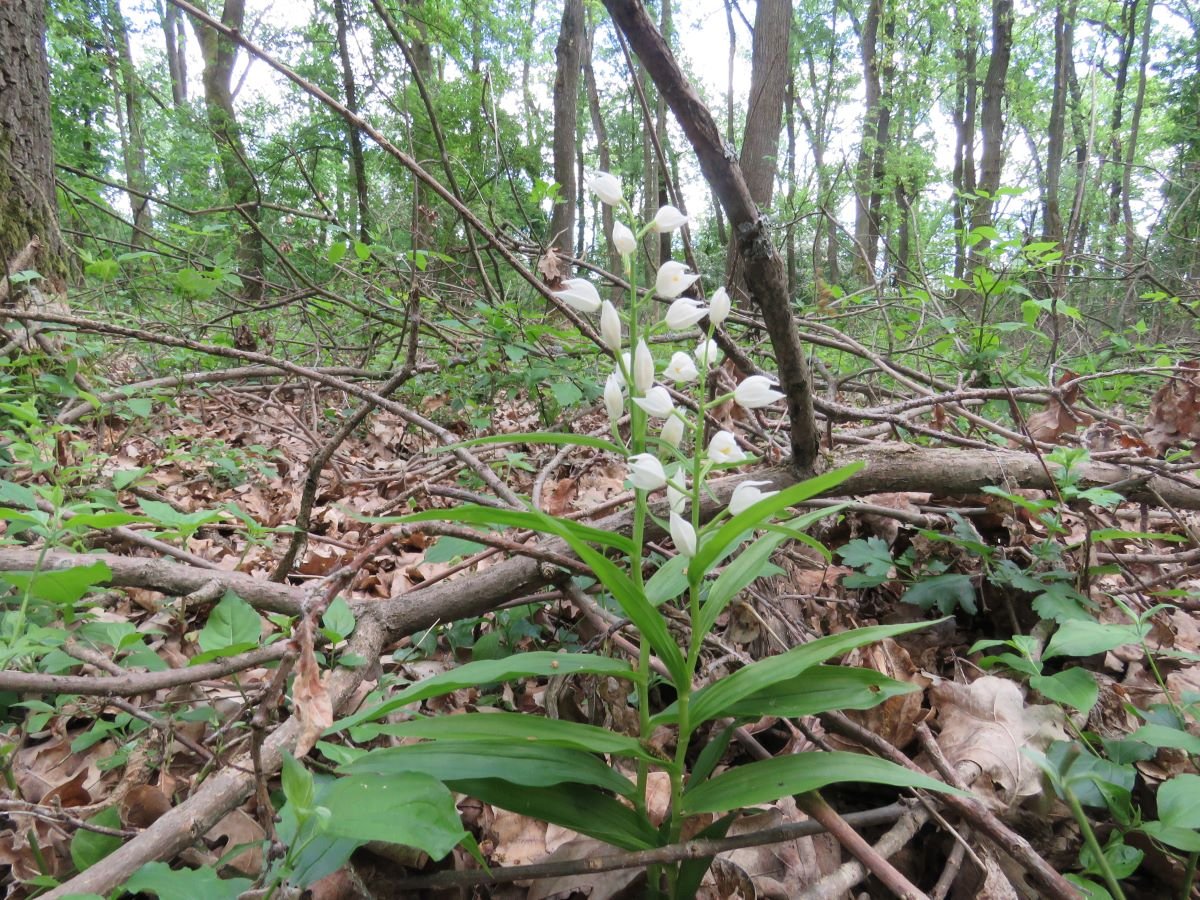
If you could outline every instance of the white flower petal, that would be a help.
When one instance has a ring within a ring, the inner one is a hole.
[[[680,514],[684,511],[690,498],[686,491],[675,487],[674,484],[669,483],[667,486],[667,498],[670,510],[675,513]],[[683,483],[681,480],[677,479],[678,483]]]
[[[615,221],[613,226],[612,239],[613,245],[621,256],[625,257],[631,255],[636,249],[637,245],[635,235],[626,225],[619,221]]]
[[[641,490],[652,491],[663,487],[666,483],[666,476],[662,463],[651,453],[641,453],[630,457],[628,461],[629,471],[629,480],[634,487]]]
[[[690,220],[676,207],[669,205],[665,205],[658,210],[653,221],[653,229],[659,233],[672,233]]]
[[[615,351],[620,350],[622,339],[622,328],[619,314],[610,301],[603,300],[601,307],[600,329],[602,338],[607,347]]]
[[[698,364],[705,368],[711,368],[716,365],[719,360],[720,355],[720,351],[716,341],[710,340],[701,341],[694,352],[694,355]]]
[[[767,406],[783,398],[785,394],[772,389],[773,380],[765,376],[756,375],[745,378],[734,390],[734,400],[745,409],[755,409]]]
[[[597,289],[589,280],[581,278],[572,278],[564,281],[565,288],[554,293],[565,303],[578,311],[586,313],[594,312],[601,307],[601,299]]]
[[[687,266],[673,259],[662,264],[657,271],[655,289],[657,295],[665,299],[673,299],[679,296],[700,277],[698,273],[690,273]]]
[[[606,172],[596,172],[585,186],[592,192],[604,203],[610,205],[620,205],[623,201],[623,188],[620,180],[615,176]]]
[[[743,461],[746,456],[739,447],[733,434],[725,430],[717,432],[712,438],[707,448],[707,456],[714,464],[735,463]]]
[[[720,287],[714,293],[709,301],[709,321],[714,326],[720,325],[727,317],[731,308],[731,300],[728,293],[724,287]]]
[[[694,527],[678,513],[672,511],[670,515],[669,530],[673,541],[678,552],[687,557],[695,556],[697,545],[697,537]]]
[[[634,388],[636,392],[644,395],[653,384],[655,369],[653,358],[644,340],[640,338],[633,357],[633,372]]]
[[[761,491],[758,486],[770,484],[768,481],[751,481],[743,481],[734,489],[728,504],[728,509],[732,515],[738,515],[756,503],[765,498],[778,493],[778,491]]]
[[[611,421],[615,423],[624,413],[624,403],[623,392],[619,372],[614,372],[609,375],[605,385],[603,396],[606,410]]]
[[[654,418],[667,418],[674,410],[674,405],[669,393],[666,388],[658,384],[650,388],[643,397],[633,397],[633,402],[646,411],[648,415]]]
[[[678,450],[684,436],[686,424],[682,418],[678,415],[670,415],[665,421],[661,431],[661,439]]]
[[[687,353],[677,350],[672,356],[664,372],[665,377],[677,383],[686,383],[695,380],[699,374],[695,363]]]
[[[706,306],[700,301],[687,297],[680,297],[671,304],[666,315],[665,320],[668,327],[675,331],[690,327],[696,324],[707,315],[708,311]]]

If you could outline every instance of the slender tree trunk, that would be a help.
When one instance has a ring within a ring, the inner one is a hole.
[[[575,163],[578,122],[579,81],[584,35],[584,0],[565,0],[556,50],[557,67],[553,90],[553,159],[554,179],[560,187],[558,202],[553,207],[550,226],[550,243],[564,255],[572,255],[574,243],[573,236],[576,215],[577,191]]]
[[[63,294],[68,267],[57,221],[50,115],[49,74],[45,46],[45,12],[43,0],[11,0],[0,4],[0,102],[0,295],[11,301],[14,286],[8,282],[7,274],[34,268],[45,278],[40,287],[43,292]]]
[[[989,62],[983,85],[980,119],[982,145],[977,190],[985,192],[988,196],[979,198],[972,204],[971,229],[991,224],[995,203],[994,196],[1001,183],[1004,154],[1004,108],[1006,96],[1007,76],[1011,52],[1013,19],[1013,0],[992,0],[992,43]],[[972,256],[986,248],[988,241],[982,240],[972,246]]]
[[[1063,225],[1061,207],[1061,176],[1066,144],[1065,137],[1067,102],[1070,89],[1069,82],[1070,64],[1073,53],[1074,20],[1077,0],[1059,0],[1056,6],[1054,27],[1055,49],[1055,70],[1049,120],[1043,207],[1043,233],[1045,240],[1061,243],[1063,239]]]
[[[369,243],[371,229],[368,188],[363,147],[360,133],[357,128],[348,125],[346,131],[349,153],[349,170],[356,197],[355,205],[358,235],[362,242]],[[345,0],[333,0],[333,5],[337,30],[337,40],[343,87],[347,108],[356,114],[359,110],[358,95],[348,44],[348,24]]]
[[[203,79],[207,117],[216,144],[223,180],[231,202],[236,205],[250,226],[240,229],[238,258],[245,296],[252,301],[260,300],[264,294],[262,275],[264,266],[263,242],[258,230],[261,198],[254,178],[249,168],[248,156],[234,108],[231,79],[237,51],[236,45],[199,21],[193,21],[193,29],[201,48],[204,62]],[[225,0],[220,21],[229,28],[241,30],[245,13],[244,0]]]
[[[669,150],[667,127],[667,108],[666,101],[661,92],[655,89],[655,135],[663,153],[663,160],[667,157]],[[668,183],[672,173],[666,171],[656,153],[654,157],[657,176],[657,209],[670,203]],[[660,32],[669,43],[672,38],[672,0],[661,0],[660,19],[659,26]],[[660,265],[671,259],[673,234],[668,232],[659,235],[658,260]]]
[[[772,201],[782,127],[784,98],[788,84],[792,5],[791,0],[759,0],[756,6],[752,47],[752,72],[745,129],[739,157],[740,165],[752,198],[760,208],[769,207]],[[737,246],[731,245],[728,252],[727,271],[732,275],[737,256]]]
[[[529,0],[529,8],[524,37],[523,58],[521,81],[522,100],[527,128],[527,141],[530,146],[539,146],[541,130],[536,126],[539,121],[531,87],[531,62],[533,55],[537,0]]]
[[[978,44],[977,27],[972,21],[960,26],[960,45],[955,54],[958,64],[953,117],[956,137],[952,178],[954,190],[953,207],[955,249],[954,278],[962,280],[965,274],[967,261],[967,245],[966,241],[968,198],[974,195],[976,184],[974,157],[974,146],[976,129]]]
[[[874,269],[878,235],[878,223],[872,221],[872,197],[876,192],[873,188],[880,129],[882,90],[880,74],[878,39],[883,16],[883,0],[869,0],[867,14],[861,29],[860,45],[865,95],[859,154],[855,172],[855,216],[854,233],[856,244],[855,269],[866,275]]]
[[[174,107],[178,112],[187,102],[186,30],[180,10],[170,3],[163,0],[155,0],[155,5],[164,36],[169,74],[172,90],[172,98]]]
[[[1154,0],[1147,0],[1141,37],[1138,82],[1134,104],[1131,114],[1130,130],[1122,176],[1121,197],[1125,228],[1124,261],[1127,265],[1133,262],[1136,238],[1131,205],[1131,187],[1132,173],[1136,158],[1136,151],[1145,99],[1151,35],[1153,20]]]
[[[592,62],[596,30],[596,23],[589,20],[582,66],[592,128],[596,140],[599,167],[600,171],[610,172],[612,167],[608,132],[603,116]],[[607,249],[610,271],[621,272],[621,259],[611,240],[614,221],[614,215],[611,207],[607,204],[600,204],[601,218],[601,228],[605,239],[603,243]]]
[[[1121,11],[1121,23],[1120,42],[1114,87],[1114,93],[1110,127],[1110,159],[1108,223],[1110,227],[1108,235],[1110,240],[1120,220],[1121,195],[1123,180],[1122,166],[1125,158],[1121,134],[1124,116],[1124,101],[1133,50],[1137,38],[1138,0],[1124,0]]]
[[[141,96],[129,44],[127,28],[118,0],[107,0],[104,25],[110,44],[110,69],[117,101],[115,105],[121,130],[122,152],[126,181],[129,188],[128,198],[133,215],[131,243],[136,247],[142,246],[147,242],[152,224],[149,203],[145,195],[148,191],[149,181],[146,171],[146,151],[144,139]]]

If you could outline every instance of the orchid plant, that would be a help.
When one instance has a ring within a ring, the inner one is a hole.
[[[920,627],[922,623],[868,627],[824,637],[706,684],[698,673],[702,650],[729,604],[756,578],[776,571],[769,557],[787,539],[802,541],[829,557],[826,549],[803,532],[809,524],[840,509],[830,506],[777,522],[776,517],[797,503],[834,488],[860,467],[852,465],[776,491],[763,479],[738,483],[724,508],[706,520],[703,501],[712,475],[753,461],[731,431],[718,430],[705,442],[707,412],[729,399],[747,409],[766,408],[784,398],[767,375],[750,375],[726,395],[706,398],[705,386],[721,355],[713,336],[731,311],[729,294],[719,287],[707,301],[689,295],[701,278],[677,260],[661,264],[648,287],[640,287],[636,251],[646,234],[673,232],[687,223],[687,215],[667,205],[636,231],[618,219],[610,236],[631,287],[623,303],[605,299],[589,278],[569,278],[557,295],[583,314],[599,314],[600,339],[614,362],[602,389],[612,439],[572,434],[505,435],[466,443],[530,441],[587,446],[623,458],[634,502],[628,535],[546,515],[538,509],[504,510],[473,504],[388,520],[407,523],[447,519],[487,528],[527,527],[563,539],[595,575],[594,591],[615,603],[636,630],[640,647],[633,662],[598,654],[534,652],[471,663],[377,698],[332,728],[361,743],[386,736],[426,738],[426,742],[339,755],[343,774],[373,775],[423,772],[487,802],[564,826],[620,848],[640,851],[680,840],[688,819],[706,817],[702,836],[723,836],[739,809],[844,780],[946,789],[944,785],[884,761],[849,753],[802,753],[718,770],[736,722],[765,715],[802,716],[836,708],[867,708],[914,688],[869,670],[826,667],[824,662],[870,642]],[[633,684],[639,732],[625,735],[580,723],[502,712],[382,721],[426,698],[468,686],[524,677],[585,674],[620,677]],[[711,860],[697,860],[652,869],[646,896],[692,897]],[[619,178],[598,172],[587,186],[622,219],[635,221]],[[657,769],[669,776],[670,802],[665,821],[652,820],[648,800],[649,774]],[[693,350],[675,349],[661,367],[646,339],[699,329],[682,342],[698,341]],[[664,561],[646,549],[652,527],[670,536],[675,555]],[[664,755],[649,739],[665,725],[675,728],[674,750]],[[675,702],[655,710],[650,691],[659,677]],[[661,322],[651,322],[650,303],[655,296],[671,302]]]

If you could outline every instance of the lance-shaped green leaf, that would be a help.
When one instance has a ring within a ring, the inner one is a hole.
[[[646,818],[612,797],[594,788],[576,785],[563,785],[541,788],[514,785],[499,779],[463,779],[453,782],[453,789],[499,807],[533,818],[553,823],[627,850],[649,849],[659,844],[657,831]]]
[[[339,773],[349,775],[367,772],[386,774],[408,771],[423,772],[447,784],[463,779],[498,778],[517,785],[544,787],[566,783],[588,784],[626,796],[635,792],[637,786],[592,753],[537,743],[494,740],[490,741],[440,740],[374,750],[339,768]]]
[[[740,701],[780,683],[799,676],[811,668],[831,658],[878,640],[926,627],[929,623],[918,622],[865,627],[824,637],[777,656],[767,658],[745,667],[703,688],[694,695],[691,705],[691,724],[697,725],[707,720],[730,714],[730,710]],[[674,705],[651,720],[657,726],[665,716],[676,714]]]
[[[335,723],[325,734],[333,734],[355,725],[381,718],[399,708],[424,699],[449,693],[462,688],[488,684],[526,677],[577,674],[601,674],[638,681],[640,675],[625,662],[597,655],[557,653],[540,651],[515,655],[496,660],[484,660],[468,663],[454,669],[409,685],[383,704],[354,714]]]
[[[847,752],[807,752],[754,762],[732,769],[687,791],[682,800],[682,814],[721,813],[737,808],[772,802],[782,797],[819,789],[833,783],[847,782],[883,784],[892,786],[921,788],[966,796],[970,795],[935,779],[885,760]]]
[[[329,834],[362,842],[380,841],[423,849],[433,859],[441,859],[468,835],[464,830],[451,792],[444,784],[422,773],[408,772],[389,775],[363,773],[351,778],[339,778],[322,794],[321,804],[331,812],[325,828]]]
[[[568,528],[571,524],[538,512],[543,522],[543,529],[557,534],[568,542],[579,558],[589,566],[595,575],[612,594],[624,613],[634,624],[666,666],[676,683],[683,683],[687,678],[686,665],[681,651],[667,629],[665,619],[650,602],[643,591],[619,568]]]
[[[716,533],[706,538],[689,567],[689,579],[698,581],[741,535],[748,530],[758,526],[765,520],[784,509],[795,504],[831,490],[865,467],[865,462],[860,461],[807,480],[764,498],[732,518],[718,529]]]
[[[395,736],[466,741],[507,741],[573,749],[585,752],[603,753],[640,758],[649,762],[659,762],[635,738],[590,725],[518,713],[497,712],[493,713],[469,713],[416,719],[406,722],[378,726],[378,732]]]
[[[834,709],[870,709],[891,698],[919,690],[918,686],[890,678],[872,669],[850,667],[818,665],[798,676],[775,684],[734,703],[725,713],[733,717],[754,719],[766,716],[795,717],[814,715]],[[678,720],[674,711],[666,711],[655,718],[656,724],[672,724]]]

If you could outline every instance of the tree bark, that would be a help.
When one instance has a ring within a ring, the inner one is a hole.
[[[973,21],[960,22],[960,44],[955,53],[958,64],[954,106],[952,115],[956,136],[952,180],[954,190],[953,209],[955,249],[954,278],[962,280],[965,274],[967,263],[967,250],[966,235],[968,216],[968,198],[974,195],[976,184],[974,153],[978,84],[976,73],[979,40],[977,26]]]
[[[876,156],[879,150],[882,90],[878,58],[878,38],[883,16],[883,0],[870,0],[861,31],[860,46],[865,95],[859,154],[855,170],[855,214],[854,235],[857,246],[855,269],[865,275],[872,275],[875,265],[878,241],[878,222],[872,220],[872,198],[874,194],[874,172],[877,167]]]
[[[592,63],[595,42],[596,24],[590,20],[591,13],[589,12],[586,41],[582,62],[582,69],[587,97],[591,124],[596,140],[599,171],[611,172],[612,164],[607,127],[604,121],[597,84]],[[612,207],[607,204],[599,204],[601,216],[601,230],[605,239],[603,243],[607,249],[609,270],[613,272],[620,272],[622,268],[620,255],[612,243],[612,236],[614,217]]]
[[[108,0],[104,25],[110,45],[110,69],[117,101],[115,107],[121,127],[122,153],[127,184],[131,189],[127,193],[133,216],[131,243],[136,247],[143,246],[150,239],[151,213],[147,196],[150,186],[146,170],[146,151],[144,139],[141,94],[130,49],[127,26],[118,0]]]
[[[187,104],[186,32],[179,9],[168,2],[164,4],[163,0],[156,0],[155,4],[164,36],[169,74],[172,90],[173,107],[178,111]]]
[[[739,157],[740,165],[752,199],[761,208],[770,207],[773,196],[783,119],[783,103],[789,79],[790,65],[789,61],[792,8],[791,0],[759,0],[756,6],[752,45],[752,65],[750,90],[745,128]],[[729,264],[737,259],[736,247],[730,246]]]
[[[813,413],[811,380],[789,303],[784,265],[736,161],[727,156],[721,133],[712,115],[686,79],[662,37],[650,19],[641,0],[604,0],[606,8],[659,88],[697,154],[701,170],[723,205],[738,240],[746,285],[761,311],[774,349],[782,388],[787,397],[793,467],[800,472],[811,472],[817,460],[818,438]]]
[[[1077,0],[1059,0],[1056,6],[1054,26],[1055,52],[1055,71],[1049,119],[1043,209],[1043,233],[1045,240],[1061,244],[1063,239],[1063,225],[1060,194],[1062,166],[1065,154],[1065,134],[1070,65],[1073,54],[1074,20]]]
[[[0,125],[0,295],[7,297],[12,290],[7,274],[34,268],[46,279],[37,287],[55,294],[64,292],[67,268],[61,235],[57,224],[49,93],[49,75],[45,44],[45,12],[43,0],[12,0],[0,4]]]
[[[565,0],[556,50],[557,69],[553,90],[553,157],[554,179],[560,187],[558,199],[552,210],[550,229],[551,244],[563,255],[573,255],[574,244],[573,234],[577,211],[577,186],[575,174],[576,145],[578,128],[578,106],[582,48],[584,40],[584,0]]]
[[[238,258],[244,294],[251,301],[261,300],[266,289],[263,282],[264,252],[263,241],[258,229],[261,198],[257,184],[249,167],[249,160],[233,104],[231,79],[237,51],[236,45],[195,19],[192,28],[201,47],[204,62],[203,79],[207,119],[215,141],[223,180],[231,201],[245,219],[247,227],[242,227],[239,233]],[[245,8],[245,0],[225,0],[220,20],[226,27],[238,31],[242,30]]]
[[[365,171],[365,161],[361,135],[358,129],[347,124],[346,129],[349,151],[349,169],[356,196],[356,210],[357,228],[360,240],[369,244],[371,227],[368,188]],[[337,32],[337,42],[346,107],[354,113],[358,113],[358,93],[348,47],[348,24],[345,0],[333,0]]]
[[[1001,183],[1004,155],[1004,108],[1006,96],[1007,74],[1011,55],[1013,16],[1013,0],[992,0],[992,44],[988,67],[983,84],[980,120],[982,143],[977,190],[988,195],[977,198],[972,205],[971,229],[992,225],[995,204],[995,194]],[[979,253],[988,246],[988,240],[980,240],[972,246],[969,266],[978,261]]]

